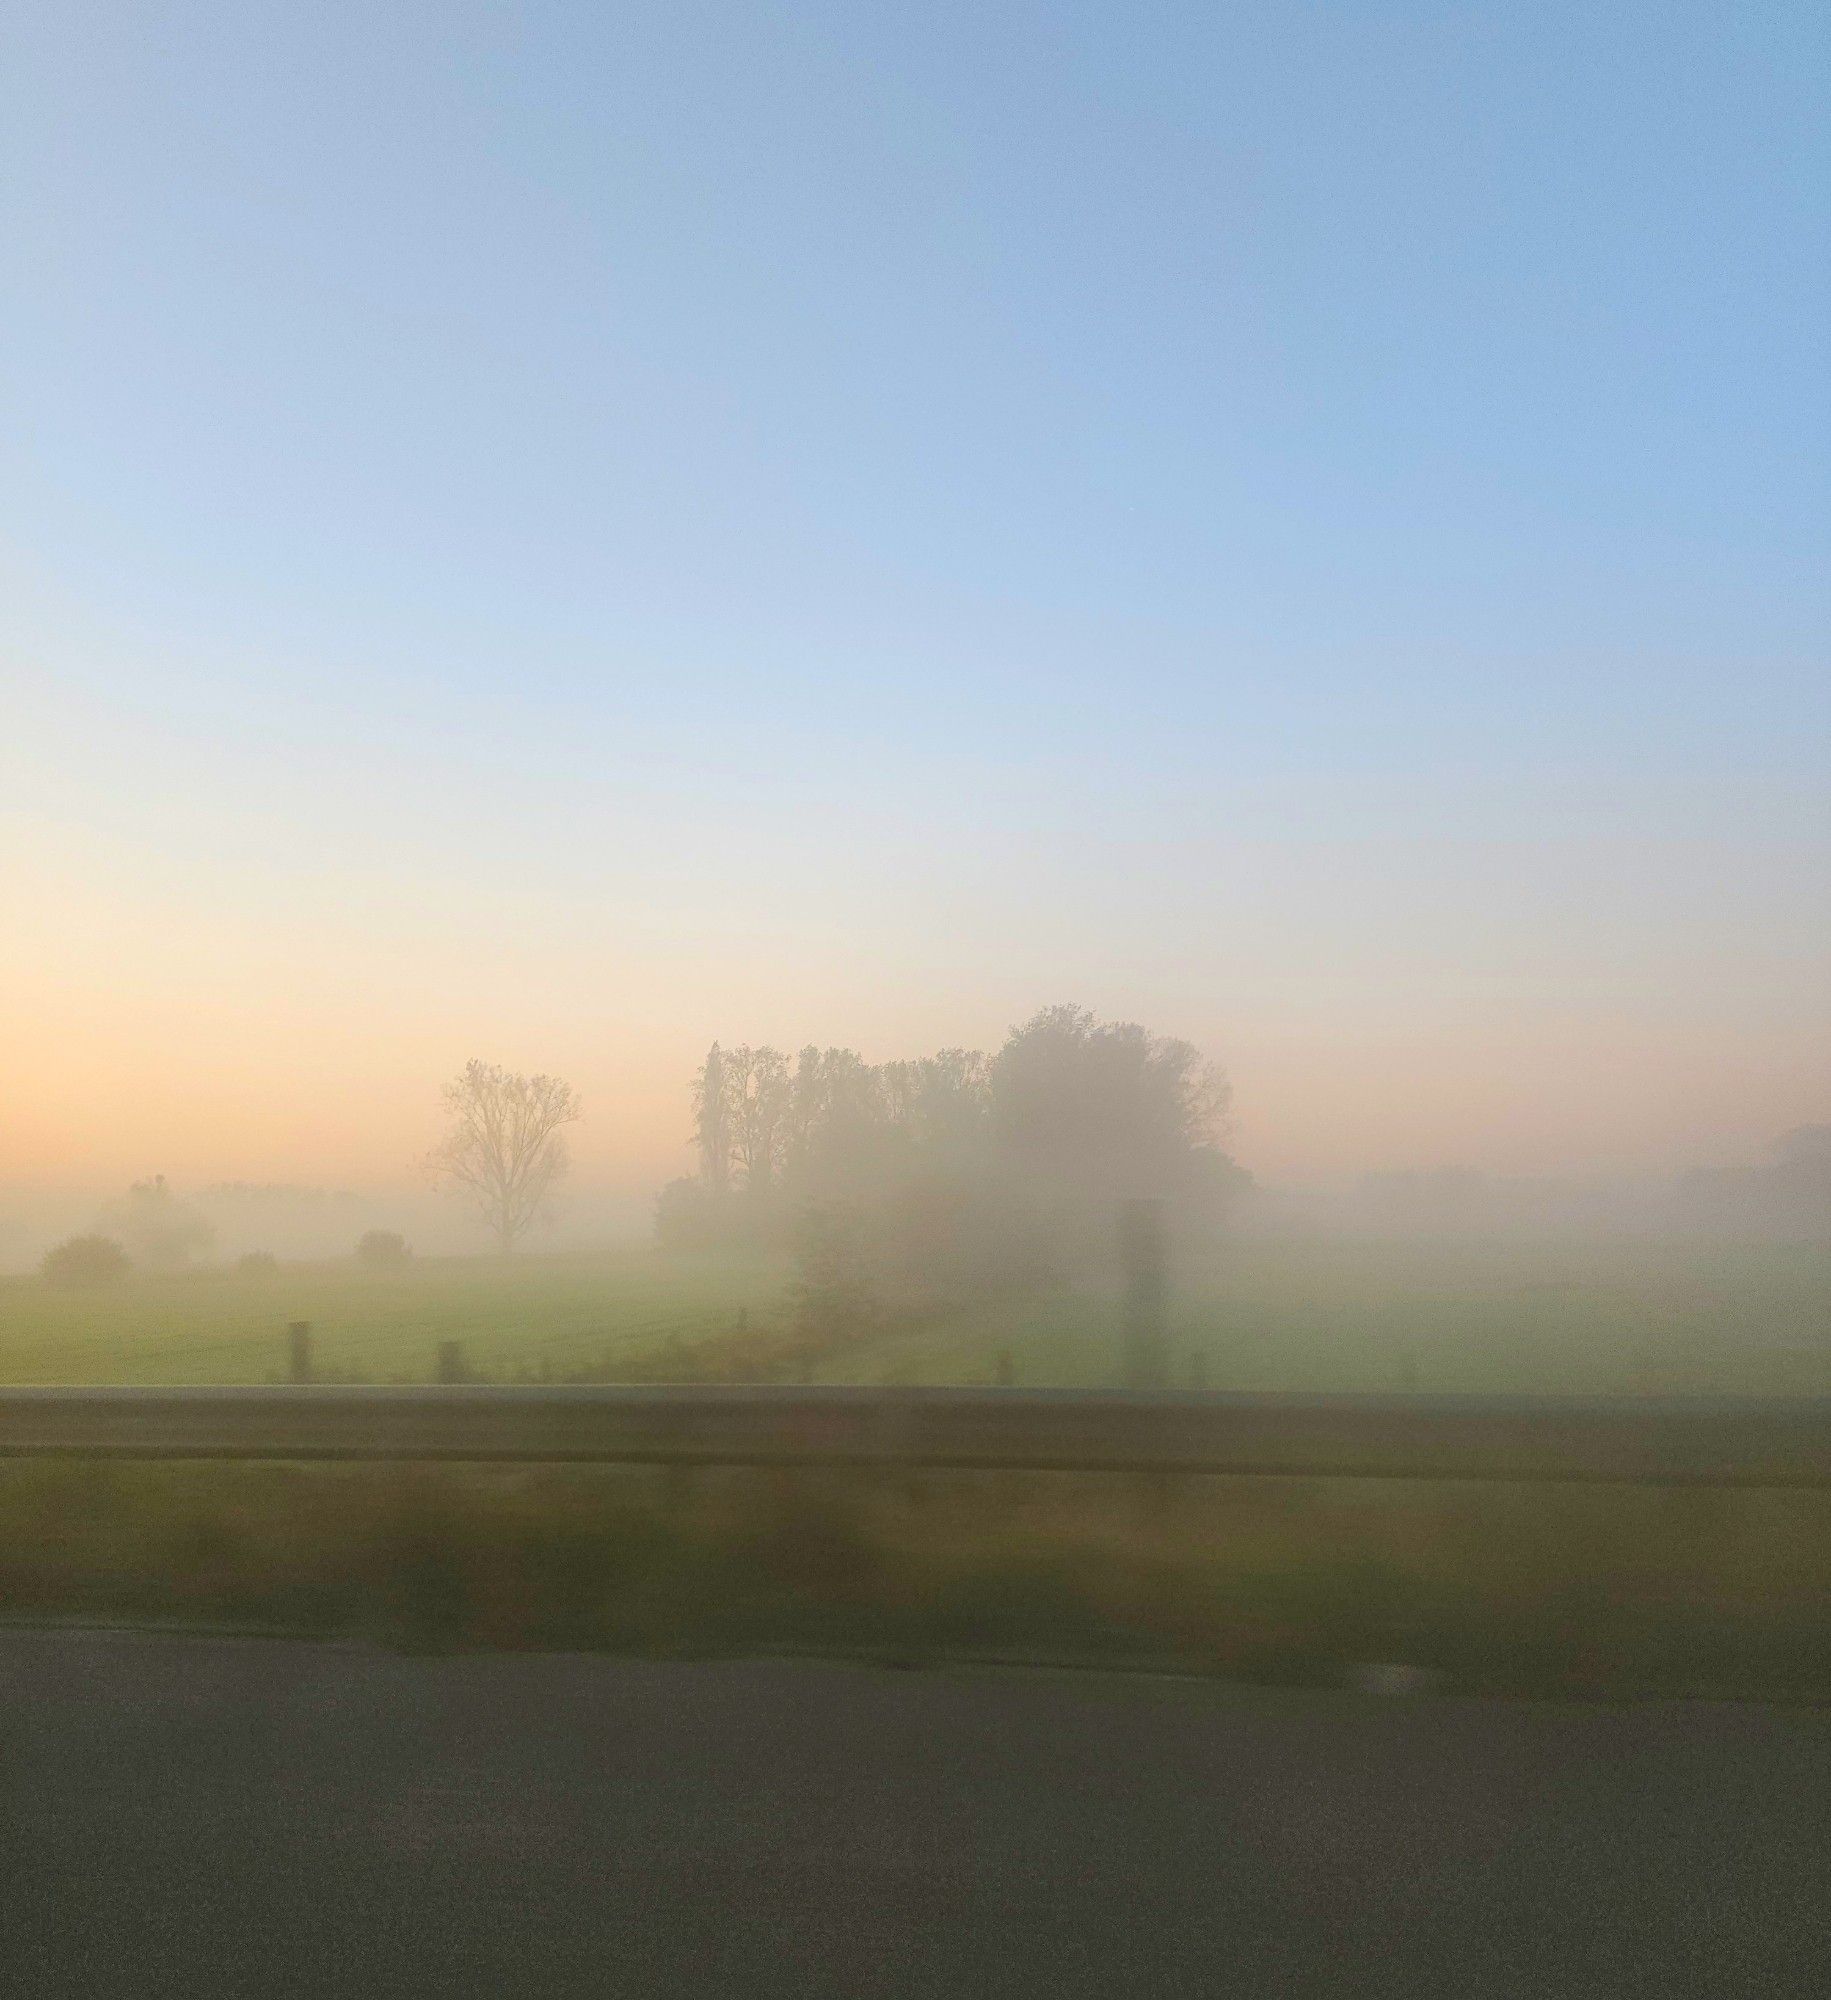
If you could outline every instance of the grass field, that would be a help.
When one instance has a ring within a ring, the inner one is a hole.
[[[265,1275],[207,1268],[88,1287],[54,1287],[35,1277],[0,1278],[0,1378],[15,1383],[260,1383],[284,1368],[287,1324],[308,1321],[321,1373],[381,1380],[429,1380],[438,1343],[458,1338],[477,1373],[494,1377],[545,1364],[560,1374],[733,1331],[742,1312],[759,1328],[782,1309],[786,1269],[746,1258],[663,1259],[645,1247],[584,1257],[421,1259],[396,1272],[369,1273],[350,1261],[289,1264]]]
[[[1815,1246],[1652,1243],[1474,1245],[1247,1239],[1175,1274],[1171,1316],[1177,1381],[1260,1390],[1831,1393],[1831,1250]],[[643,1246],[585,1256],[421,1260],[394,1274],[367,1274],[350,1262],[287,1265],[265,1276],[206,1269],[91,1288],[56,1288],[35,1277],[0,1278],[0,1379],[21,1383],[263,1382],[282,1370],[286,1324],[309,1320],[325,1377],[427,1380],[439,1342],[458,1338],[479,1377],[653,1374],[669,1360],[717,1350],[721,1369],[753,1343],[779,1342],[790,1321],[785,1263],[738,1255],[667,1257]],[[817,1380],[940,1384],[988,1382],[1004,1353],[1023,1385],[1096,1386],[1114,1381],[1120,1311],[1117,1293],[1093,1288],[945,1314],[873,1334],[816,1362]]]
[[[1250,1239],[1232,1245],[1204,1267],[1178,1272],[1169,1314],[1177,1383],[1250,1390],[1601,1393],[1684,1392],[1831,1393],[1831,1249],[1801,1245],[1618,1243],[1477,1245]],[[987,1382],[1002,1348],[1023,1385],[1097,1386],[1114,1379],[1120,1306],[1116,1293],[1087,1293],[961,1314],[868,1344],[822,1371],[832,1381]]]

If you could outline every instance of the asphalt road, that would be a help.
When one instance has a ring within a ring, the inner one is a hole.
[[[349,1647],[18,1631],[0,1632],[0,1991],[12,1996],[507,1996],[1182,1996],[1441,1995],[1453,2000],[1820,1995],[1831,1991],[1831,1714],[1706,1704],[1609,1708],[1243,1690],[1113,1677],[893,1672],[773,1663],[664,1664],[567,1656],[409,1659]]]

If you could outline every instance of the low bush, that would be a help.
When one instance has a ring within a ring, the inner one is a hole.
[[[114,1239],[100,1234],[87,1234],[69,1238],[48,1252],[41,1264],[42,1275],[50,1282],[61,1284],[79,1284],[114,1281],[126,1276],[133,1266],[122,1244]]]
[[[375,1229],[365,1233],[358,1241],[354,1253],[357,1262],[366,1268],[376,1270],[390,1270],[405,1267],[412,1260],[412,1250],[404,1237],[397,1232]]]

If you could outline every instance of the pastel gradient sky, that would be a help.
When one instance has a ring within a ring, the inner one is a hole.
[[[1745,1155],[1782,1126],[1831,1115],[1830,161],[1827,26],[1816,0],[1745,5],[784,5],[62,0],[9,11],[0,99],[7,237],[0,297],[5,708],[0,713],[0,1181],[101,1186],[133,1174],[388,1183],[435,1137],[438,1084],[472,1053],[570,1076],[588,1099],[576,1149],[588,1180],[632,1190],[678,1168],[687,1074],[710,1038],[849,1042],[874,1057],[997,1039],[1041,1002],[1067,998],[1198,1040],[1234,1075],[1239,1155],[1267,1179],[1322,1180],[1381,1164],[1617,1173]]]

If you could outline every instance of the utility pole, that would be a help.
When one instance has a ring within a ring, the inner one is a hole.
[[[1120,1212],[1120,1246],[1125,1285],[1122,1343],[1122,1375],[1125,1388],[1137,1390],[1160,1390],[1168,1386],[1167,1283],[1163,1202],[1153,1198],[1126,1201]]]

